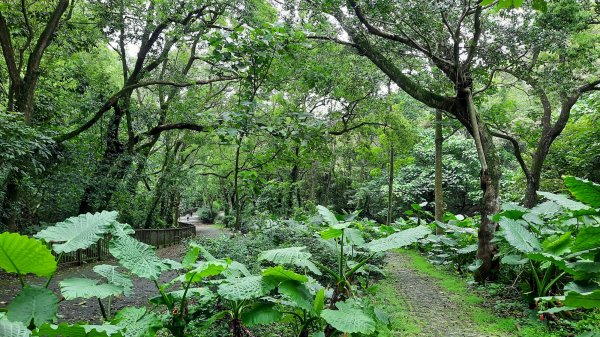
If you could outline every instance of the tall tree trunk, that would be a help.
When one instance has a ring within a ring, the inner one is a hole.
[[[79,210],[80,214],[102,210],[107,207],[114,191],[116,187],[116,181],[113,181],[111,174],[118,160],[122,160],[121,156],[124,152],[124,147],[119,138],[119,129],[123,115],[123,111],[117,104],[113,107],[114,113],[107,128],[106,141],[106,148],[99,165],[94,174],[90,183],[86,186],[80,203]]]
[[[435,129],[435,186],[434,190],[435,212],[435,221],[442,221],[443,213],[443,190],[442,167],[442,148],[443,144],[442,125],[442,111],[436,108]],[[436,234],[443,234],[443,229],[436,225]]]
[[[543,134],[533,155],[531,165],[528,172],[526,172],[527,183],[524,200],[524,206],[528,208],[534,207],[537,203],[537,192],[540,186],[541,176],[544,162],[549,152],[552,143],[554,139],[548,134]]]
[[[389,164],[389,169],[388,192],[388,198],[387,221],[387,225],[390,226],[392,222],[392,214],[393,196],[393,192],[394,170],[394,149],[393,145],[390,145]]]
[[[299,173],[298,161],[299,155],[299,148],[297,145],[294,150],[295,152],[295,158],[293,166],[290,175],[291,184],[288,193],[288,215],[291,215],[294,205],[294,201],[295,195],[298,200],[298,207],[300,207],[300,203],[298,189],[297,185]]]
[[[492,241],[498,225],[489,218],[500,210],[500,206],[499,197],[501,172],[499,156],[494,144],[493,139],[487,128],[479,123],[479,132],[481,136],[481,143],[487,165],[487,170],[482,170],[480,177],[481,188],[483,192],[480,209],[480,225],[478,233],[478,248],[476,257],[481,260],[482,264],[475,273],[475,281],[482,282],[488,280],[493,280],[497,278],[499,267],[499,260],[494,258],[498,250],[496,244]]]

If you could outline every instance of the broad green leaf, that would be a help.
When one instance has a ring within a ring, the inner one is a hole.
[[[544,251],[555,255],[561,255],[570,252],[570,247],[573,240],[571,236],[571,232],[566,232],[560,236],[552,236],[548,238],[542,242],[542,246]]]
[[[258,298],[266,294],[275,287],[275,285],[264,281],[262,276],[248,276],[250,277],[245,277],[228,280],[228,282],[218,286],[218,294],[225,299],[235,301],[246,300]]]
[[[528,262],[530,260],[520,255],[506,255],[502,257],[501,262],[502,264],[513,265],[522,265]]]
[[[128,224],[123,224],[116,221],[114,221],[110,224],[109,228],[109,232],[114,236],[118,236],[116,237],[123,236],[131,235],[135,234],[135,230]]]
[[[386,237],[381,239],[374,240],[366,244],[365,247],[372,252],[381,252],[393,249],[404,247],[412,244],[416,242],[420,239],[431,233],[431,231],[428,227],[424,226],[420,226],[397,232]]]
[[[12,322],[5,319],[0,319],[0,336],[5,337],[27,337],[31,336],[31,333],[22,322],[16,321],[18,322]]]
[[[32,321],[35,326],[40,326],[44,323],[52,321],[56,315],[58,303],[58,299],[54,293],[46,288],[26,286],[15,298],[8,306],[7,318],[12,321],[21,321],[25,326],[29,326]]]
[[[352,300],[348,300],[345,302],[340,302],[336,303],[337,310],[324,309],[321,313],[321,317],[328,323],[336,329],[344,333],[356,333],[369,334],[375,332],[375,321],[360,308],[357,303]]]
[[[531,212],[539,215],[546,216],[553,215],[561,211],[561,207],[556,203],[552,201],[546,201],[536,205],[536,206],[531,209]]]
[[[321,288],[316,294],[313,302],[313,306],[312,310],[316,315],[320,315],[325,305],[325,288]]]
[[[133,283],[130,278],[126,275],[122,273],[117,270],[118,266],[108,265],[97,265],[93,267],[93,271],[102,276],[106,278],[108,283],[122,287],[124,291],[124,295],[128,296],[132,295]]]
[[[196,268],[186,273],[186,282],[194,282],[196,283],[201,281],[205,278],[218,275],[227,269],[228,265],[226,262],[215,260],[216,261],[200,262]]]
[[[307,282],[308,278],[304,275],[301,275],[294,272],[286,269],[281,266],[271,267],[263,270],[262,274],[264,278],[270,279],[277,283],[285,281],[290,280],[301,282]]]
[[[186,254],[182,260],[182,264],[183,268],[188,269],[190,269],[197,260],[200,254],[200,247],[197,245],[191,245],[186,253]]]
[[[294,265],[300,267],[304,267],[308,269],[312,272],[317,275],[321,275],[321,273],[315,265],[309,260],[312,256],[312,254],[308,252],[304,251],[305,247],[290,247],[288,248],[283,248],[270,250],[262,252],[259,256],[259,261],[265,260],[272,262],[276,264],[289,265]]]
[[[112,284],[102,283],[104,284],[98,284],[98,280],[83,278],[70,278],[59,282],[62,295],[68,300],[72,300],[78,298],[93,298],[95,297],[101,299],[111,296],[115,296],[123,293],[123,287]]]
[[[140,277],[155,280],[160,276],[163,271],[168,270],[168,266],[162,262],[160,258],[156,255],[153,247],[138,241],[132,237],[126,236],[114,238],[110,241],[109,251],[119,262],[122,266],[126,268],[132,273]]]
[[[294,281],[285,281],[280,284],[278,288],[279,293],[286,296],[288,298],[299,307],[305,310],[310,311],[313,305],[311,295],[310,293],[304,284]]]
[[[340,237],[343,233],[343,231],[342,229],[338,229],[331,227],[329,227],[329,228],[320,232],[319,233],[321,237],[325,240],[327,240]]]
[[[274,303],[269,303],[261,302],[254,305],[248,310],[244,312],[242,316],[242,320],[243,324],[249,327],[260,324],[268,324],[279,321],[282,317],[282,313],[278,311],[274,308]]]
[[[565,184],[573,196],[579,201],[594,208],[600,208],[600,185],[597,184],[584,179],[577,178],[572,176],[565,176],[564,179]]]
[[[32,238],[15,233],[3,232],[0,236],[0,267],[9,273],[15,273],[24,275],[31,273],[38,276],[47,277],[51,275],[55,272],[57,265],[54,257],[49,249],[41,242]]]
[[[592,292],[583,294],[578,293],[572,291],[567,293],[564,304],[567,306],[581,308],[589,309],[596,308],[600,308],[600,289]]]
[[[579,293],[590,293],[594,291],[599,290],[600,292],[600,285],[598,285],[594,283],[583,282],[579,282],[573,281],[565,285],[563,289],[565,293],[572,291]]]
[[[346,228],[345,231],[344,235],[346,242],[354,246],[362,246],[366,243],[364,239],[361,231],[355,228]]]
[[[554,202],[564,208],[573,211],[589,209],[589,207],[579,202],[572,200],[567,197],[563,195],[555,194],[547,192],[540,192],[536,192],[549,200]]]
[[[478,244],[472,244],[459,249],[458,248],[456,252],[459,254],[467,254],[471,253],[476,252],[478,248]]]
[[[506,218],[502,218],[499,224],[503,230],[502,234],[508,243],[520,252],[527,253],[533,252],[542,249],[538,240],[529,230],[519,223],[514,220]]]
[[[334,226],[339,224],[339,222],[336,217],[335,214],[325,207],[321,205],[317,205],[317,209],[319,213],[325,222],[331,226]]]
[[[112,223],[115,222],[118,214],[116,211],[103,211],[92,214],[89,213],[69,218],[37,233],[35,237],[53,243],[52,249],[58,253],[66,253],[87,248],[102,238],[104,234],[108,232]]]
[[[149,311],[145,308],[126,307],[117,313],[111,323],[125,329],[124,337],[153,337],[156,335],[156,331],[162,327],[162,322],[158,316],[154,313]]]
[[[516,209],[508,209],[494,215],[491,220],[498,223],[502,217],[503,217],[515,220],[521,219],[523,216],[529,212],[528,210]]]
[[[578,234],[571,248],[571,251],[576,252],[593,249],[600,248],[600,227],[593,227],[589,226],[587,227],[583,227]]]
[[[165,265],[167,266],[167,270],[179,270],[184,269],[183,265],[181,263],[171,259],[162,259],[161,262]]]
[[[84,325],[63,323],[56,325],[46,323],[32,333],[34,336],[53,337],[124,337],[121,333],[121,328],[116,326],[107,324],[101,325]]]
[[[578,308],[572,307],[565,306],[561,307],[555,307],[540,311],[538,311],[539,314],[548,313],[553,314],[566,311],[571,311],[576,309]]]
[[[534,261],[543,262],[549,262],[553,264],[562,270],[566,270],[567,266],[566,261],[559,256],[543,252],[534,252],[526,254],[528,258]]]

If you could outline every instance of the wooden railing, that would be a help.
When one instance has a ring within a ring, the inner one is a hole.
[[[135,238],[140,241],[158,248],[165,247],[181,242],[183,239],[191,237],[196,234],[196,229],[194,225],[184,224],[180,223],[180,228],[151,229],[135,229]]]
[[[134,237],[140,241],[158,248],[166,247],[172,245],[180,243],[185,239],[195,236],[196,230],[195,225],[184,223],[180,223],[180,227],[176,228],[154,229],[135,229]],[[76,264],[80,265],[87,262],[104,260],[110,258],[109,246],[110,238],[109,234],[87,249],[81,249],[74,252],[63,254],[58,264]]]

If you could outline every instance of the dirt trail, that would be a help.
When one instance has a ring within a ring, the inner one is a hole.
[[[193,224],[196,228],[196,235],[199,236],[214,237],[218,237],[222,235],[228,235],[231,233],[227,229],[219,227],[215,225],[207,224],[203,223],[197,216],[194,214],[190,216],[185,215],[179,219],[179,223]]]
[[[420,332],[415,336],[440,337],[492,337],[489,333],[484,334],[478,331],[476,325],[465,313],[465,308],[452,299],[452,295],[446,292],[438,284],[438,280],[410,268],[410,257],[399,253],[388,254],[386,270],[388,274],[387,279],[394,284],[397,296],[403,299],[406,304],[406,309],[408,316],[414,319],[420,328]]]

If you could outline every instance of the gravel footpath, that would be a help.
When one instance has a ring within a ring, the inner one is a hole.
[[[452,299],[452,294],[447,293],[438,285],[439,281],[411,268],[409,257],[398,253],[389,253],[387,259],[386,270],[388,274],[387,279],[395,285],[396,293],[407,305],[406,311],[409,316],[415,319],[421,331],[417,336],[438,337],[492,337],[489,333],[483,334],[479,332],[475,323],[465,314],[466,310],[477,310],[477,307],[465,308]]]

